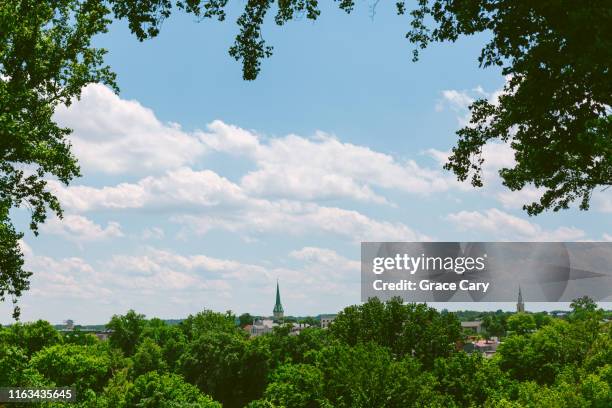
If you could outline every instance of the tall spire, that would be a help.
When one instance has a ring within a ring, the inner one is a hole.
[[[273,311],[273,315],[275,320],[280,320],[283,318],[284,312],[281,301],[280,294],[278,279],[277,278],[276,296],[276,300],[275,305]]]
[[[519,284],[519,289],[517,303],[517,312],[524,312],[524,304],[521,289]]]

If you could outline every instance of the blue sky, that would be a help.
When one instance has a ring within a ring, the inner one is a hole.
[[[71,318],[80,323],[100,323],[131,308],[147,315],[173,319],[204,309],[270,314],[274,303],[274,285],[278,277],[286,313],[296,315],[329,313],[359,302],[359,240],[440,240],[485,241],[612,240],[612,192],[596,193],[590,212],[572,210],[528,218],[519,207],[534,191],[510,194],[501,186],[495,171],[513,160],[507,148],[497,145],[487,149],[486,188],[479,190],[458,183],[440,166],[455,140],[455,132],[467,118],[466,105],[476,97],[494,98],[505,82],[498,69],[479,69],[476,60],[486,36],[462,39],[453,44],[433,45],[422,53],[419,63],[411,62],[412,46],[404,39],[408,19],[395,16],[393,8],[380,5],[373,19],[364,3],[349,16],[333,8],[325,9],[317,22],[297,21],[280,28],[267,24],[263,34],[276,53],[262,64],[262,72],[255,82],[242,81],[240,65],[226,54],[236,32],[236,10],[230,10],[227,21],[195,23],[191,17],[177,14],[165,22],[160,37],[140,44],[129,32],[125,24],[117,23],[95,43],[110,50],[107,61],[118,75],[119,96],[100,85],[89,86],[79,103],[57,112],[57,121],[76,130],[71,138],[84,174],[68,188],[52,183],[65,208],[65,221],[50,220],[38,238],[26,233],[24,247],[29,268],[35,272],[31,290],[21,301],[24,320],[43,318],[55,323]],[[14,213],[22,228],[26,227],[27,213]],[[2,305],[2,322],[8,322],[9,305]]]

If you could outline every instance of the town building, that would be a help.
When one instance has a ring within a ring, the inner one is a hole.
[[[482,353],[485,357],[490,358],[495,354],[500,343],[497,338],[493,338],[488,340],[479,340],[473,343],[474,351]]]
[[[259,336],[265,334],[272,333],[274,328],[279,325],[271,319],[256,319],[253,323],[249,328],[249,332],[251,337]]]
[[[482,321],[476,320],[478,321],[465,321],[461,322],[461,326],[462,328],[473,332],[473,333],[480,334],[482,331]]]
[[[337,315],[335,314],[329,314],[325,315],[321,315],[320,318],[320,324],[321,328],[328,328],[330,324],[334,321]]]

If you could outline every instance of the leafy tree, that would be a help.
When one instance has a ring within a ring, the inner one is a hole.
[[[54,327],[46,321],[40,320],[32,323],[16,323],[3,330],[0,331],[0,343],[4,343],[18,347],[23,350],[29,356],[46,347],[62,343],[62,337]]]
[[[153,318],[148,321],[143,331],[142,337],[152,339],[155,343],[161,347],[163,358],[169,369],[174,370],[178,370],[178,361],[186,345],[186,339],[185,335],[179,326],[175,325],[168,325],[162,319]]]
[[[496,393],[500,396],[509,394],[506,391],[512,388],[512,382],[506,374],[502,372],[496,364],[491,362],[479,353],[468,354],[461,352],[446,358],[440,358],[435,361],[433,372],[438,381],[437,388],[441,393],[452,397],[454,402],[460,406],[482,406],[490,396]]]
[[[139,345],[135,353],[132,358],[133,364],[133,369],[134,377],[144,374],[151,371],[162,371],[166,368],[166,364],[163,359],[162,348],[149,338],[145,338]]]
[[[552,322],[552,318],[545,312],[541,312],[537,313],[534,313],[533,315],[536,327],[538,329]]]
[[[452,313],[441,313],[423,304],[403,304],[401,298],[395,298],[383,304],[378,298],[372,298],[362,305],[348,307],[339,313],[329,330],[332,336],[349,345],[353,345],[372,341],[389,348],[396,356],[413,355],[427,367],[431,367],[435,358],[450,355],[455,349],[456,342],[462,339],[460,323]]]
[[[289,326],[276,328],[272,333],[256,337],[250,341],[254,344],[261,344],[261,346],[269,350],[270,356],[270,368],[274,369],[285,363],[301,363],[306,362],[309,355],[317,351],[322,349],[325,345],[329,345],[330,341],[327,330],[315,328],[308,328],[303,330],[297,335],[292,335]]]
[[[500,337],[506,334],[506,324],[507,318],[505,314],[495,314],[488,314],[484,317],[482,321],[482,325],[485,331],[488,336],[493,336]]]
[[[248,313],[244,313],[239,316],[239,324],[241,328],[243,328],[248,325],[253,323],[254,317]]]
[[[271,382],[266,389],[264,397],[272,406],[279,406],[301,408],[313,408],[332,407],[331,403],[325,398],[324,393],[323,374],[319,369],[311,365],[303,364],[287,364],[280,367],[274,373],[271,378]]]
[[[57,386],[75,386],[79,395],[86,390],[101,391],[111,376],[111,361],[109,356],[103,348],[95,346],[84,346],[69,344],[48,347],[36,353],[32,358],[30,362],[31,367],[35,369],[47,379],[51,381]]]
[[[573,300],[570,306],[572,311],[569,316],[570,321],[587,321],[589,320],[597,322],[603,318],[603,310],[597,306],[597,305],[592,299],[585,295],[584,297]]]
[[[580,200],[580,209],[587,210],[593,190],[600,186],[609,186],[612,182],[612,119],[610,107],[612,100],[609,70],[612,57],[610,21],[612,17],[612,9],[605,3],[594,1],[564,3],[562,7],[553,2],[516,1],[512,2],[419,0],[419,6],[412,14],[414,18],[408,38],[424,49],[430,42],[455,41],[459,36],[488,32],[493,36],[482,50],[478,61],[482,67],[499,66],[508,79],[502,94],[497,101],[481,99],[472,104],[470,124],[457,132],[459,141],[445,167],[453,171],[461,181],[471,176],[473,186],[482,186],[483,145],[495,140],[508,143],[514,151],[516,166],[499,171],[504,183],[510,190],[520,190],[529,184],[545,190],[539,200],[523,207],[531,215],[550,209],[555,211],[567,208],[575,200]],[[435,23],[432,29],[424,23],[430,17]]]
[[[29,357],[24,350],[16,346],[4,342],[0,342],[0,386],[10,386],[14,387],[21,386],[37,386],[44,385],[44,379],[37,371],[29,368]]]
[[[230,333],[239,333],[244,336],[246,336],[245,332],[241,330],[237,330],[235,322],[235,316],[229,311],[224,314],[215,312],[209,310],[205,310],[194,315],[191,315],[186,319],[181,322],[179,326],[185,335],[188,341],[198,338],[201,334],[216,331]]]
[[[500,345],[496,356],[499,360],[500,368],[508,372],[510,376],[521,381],[532,380],[542,384],[552,384],[565,366],[571,365],[578,366],[583,363],[591,346],[591,336],[585,337],[579,328],[565,321],[557,319],[550,324],[528,336],[510,336]]]
[[[268,356],[264,348],[249,347],[245,338],[236,331],[232,333],[210,330],[190,342],[181,358],[181,372],[187,381],[197,386],[205,393],[210,395],[227,407],[241,407],[250,401],[260,397],[265,385],[266,371]]]
[[[4,302],[9,295],[14,306],[13,311],[13,318],[18,319],[21,311],[17,305],[17,299],[21,296],[22,292],[29,289],[29,279],[31,272],[23,270],[24,260],[19,241],[23,237],[23,233],[17,233],[14,228],[9,219],[9,215],[10,205],[5,202],[0,202],[0,302]]]
[[[122,350],[126,356],[130,356],[135,353],[136,348],[141,340],[141,336],[145,328],[146,324],[145,316],[141,314],[137,314],[134,310],[130,310],[124,315],[114,315],[106,326],[106,328],[112,331],[109,340],[112,346]]]
[[[185,382],[179,375],[173,374],[160,374],[153,371],[137,378],[134,383],[133,387],[128,387],[125,402],[125,407],[140,407],[147,408],[168,407],[187,406],[196,408],[221,408],[221,404],[213,400],[208,396],[202,393],[194,386]]]
[[[531,332],[536,329],[536,322],[534,318],[531,314],[523,312],[514,314],[507,319],[507,326],[509,331],[515,334],[523,335]]]
[[[586,374],[584,379],[582,379],[580,386],[580,392],[584,399],[589,402],[591,407],[596,408],[603,408],[612,406],[612,383],[610,383],[609,379],[603,378],[601,376],[594,373]],[[610,366],[608,364],[608,370],[610,370]]]
[[[64,343],[68,344],[87,345],[94,345],[99,342],[98,338],[94,335],[90,333],[80,331],[79,329],[75,329],[75,330],[68,332],[64,334]]]

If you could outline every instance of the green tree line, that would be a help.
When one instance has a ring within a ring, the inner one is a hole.
[[[382,302],[374,298],[363,304],[344,308],[328,329],[308,328],[295,335],[291,334],[290,325],[279,326],[271,333],[252,338],[237,324],[235,316],[206,310],[190,316],[174,326],[159,319],[149,319],[133,311],[113,317],[106,327],[113,331],[108,341],[99,341],[95,336],[77,331],[61,334],[47,322],[17,323],[0,330],[0,386],[71,386],[76,388],[78,397],[77,407],[248,407],[252,408],[379,407],[583,407],[604,408],[612,405],[612,325],[604,317],[603,311],[586,297],[572,303],[572,312],[565,318],[548,318],[538,327],[529,323],[524,328],[525,313],[509,316],[520,316],[492,358],[485,358],[479,353],[466,354],[460,346],[464,340],[459,320],[453,313],[436,310],[424,304],[405,304],[399,299]],[[60,406],[58,402],[39,406]]]

